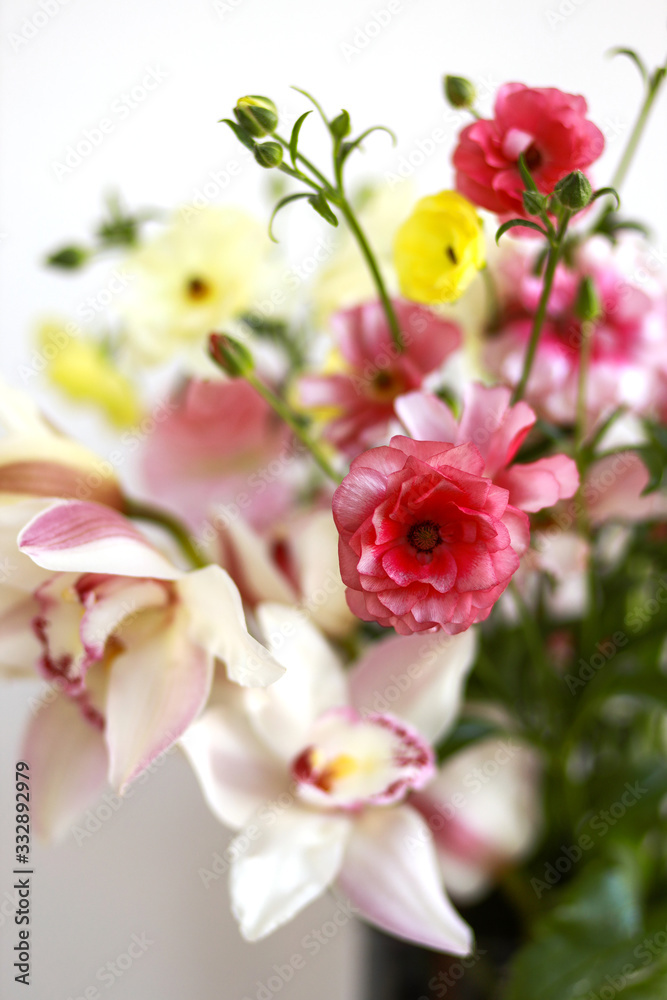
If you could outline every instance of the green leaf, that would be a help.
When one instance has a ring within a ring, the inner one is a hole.
[[[298,141],[301,128],[305,120],[313,112],[309,110],[300,116],[294,125],[291,135],[289,145],[290,156],[294,167],[297,168],[296,160]]]
[[[340,114],[329,123],[331,133],[336,141],[339,142],[349,134],[351,126],[349,113],[343,109]]]
[[[308,200],[313,209],[332,226],[337,227],[339,223],[337,217],[332,210],[329,204],[322,194],[320,193],[315,195],[308,195]]]
[[[609,50],[607,55],[612,57],[619,55],[623,55],[627,57],[635,64],[639,71],[643,81],[646,85],[648,82],[648,72],[646,66],[640,56],[632,49],[621,47],[616,47]]]
[[[612,187],[605,187],[596,191],[593,195],[589,204],[601,197],[611,195],[615,197],[616,201],[616,209],[620,209],[620,197],[617,191]]]
[[[526,164],[523,153],[519,155],[518,165],[521,175],[527,190],[539,193],[538,188]]]
[[[229,126],[242,144],[251,151],[254,151],[255,143],[253,139],[246,130],[241,127],[238,123],[228,119],[221,119],[220,122],[223,122]]]
[[[549,235],[545,229],[536,223],[528,220],[517,219],[513,219],[502,224],[497,231],[495,239],[497,244],[502,235],[509,230],[513,228],[520,227],[530,228],[539,232],[548,239]]]
[[[471,717],[461,719],[447,737],[436,749],[439,763],[456,753],[476,742],[496,736],[506,735],[506,730],[495,722]]]
[[[373,126],[366,130],[358,137],[352,141],[341,145],[339,156],[341,164],[345,162],[350,153],[356,148],[358,148],[365,138],[375,131],[383,131],[390,135],[392,139],[392,145],[396,146],[397,142],[397,138],[394,132],[390,129],[384,126]]]
[[[296,200],[310,197],[307,193],[301,192],[286,196],[278,202],[274,209],[269,222],[268,235],[273,242],[280,242],[274,237],[272,229],[274,220],[279,211],[288,204]]]
[[[546,916],[538,920],[534,927],[534,940],[520,951],[513,964],[505,1000],[582,1000],[610,981],[626,975],[628,967],[635,969],[639,966],[636,950],[642,924],[638,879],[631,867],[612,867],[608,864],[595,863],[589,865],[582,874],[561,891],[559,904]]]

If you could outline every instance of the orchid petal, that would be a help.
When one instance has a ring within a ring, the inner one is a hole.
[[[312,812],[293,805],[277,816],[272,812],[273,822],[263,824],[258,837],[256,827],[252,836],[241,834],[237,842],[239,858],[232,865],[230,884],[233,910],[245,938],[251,941],[259,940],[289,920],[316,898],[331,884],[340,870],[346,845],[353,821],[348,817],[331,813]]]
[[[419,814],[407,805],[388,809],[374,808],[366,811],[356,823],[347,847],[338,885],[365,918],[389,933],[431,948],[457,955],[466,955],[472,952],[472,932],[456,911],[442,888],[436,853],[428,826]]]
[[[348,700],[346,679],[338,658],[316,627],[309,622],[302,611],[276,604],[261,604],[257,610],[257,616],[268,646],[280,664],[286,667],[286,674],[268,689],[248,692],[246,702],[257,731],[265,742],[280,758],[288,760],[303,749],[311,724],[326,710],[346,705]]]
[[[210,705],[201,717],[191,725],[182,738],[181,744],[194,770],[208,804],[215,816],[227,826],[237,830],[248,822],[264,803],[288,789],[288,777],[284,767],[258,740],[243,710],[243,693],[241,688],[226,681],[215,686]]]
[[[372,711],[391,713],[409,722],[432,743],[436,743],[447,730],[459,712],[465,681],[474,661],[476,646],[475,629],[470,629],[457,635],[447,635],[443,633],[394,637],[374,643],[350,673],[351,702],[362,715]]]
[[[128,647],[116,657],[111,669],[106,707],[106,736],[110,757],[109,779],[112,785],[121,791],[181,736],[203,708],[209,693],[213,671],[213,661],[200,646],[192,643],[187,636],[182,608],[171,623],[165,620],[165,611],[145,611],[123,631],[123,639]]]
[[[99,504],[77,501],[58,501],[31,520],[19,535],[19,548],[39,566],[52,570],[66,572],[85,572],[175,580],[183,574],[159,552],[136,528],[129,520],[115,510]]]
[[[189,617],[188,631],[191,639],[203,647],[207,652],[225,663],[229,679],[243,686],[262,687],[272,684],[283,676],[284,669],[268,650],[249,634],[238,589],[227,572],[218,566],[212,565],[183,576],[177,586]]]
[[[57,696],[48,704],[39,705],[28,726],[21,756],[30,766],[31,801],[32,819],[35,831],[42,838],[57,840],[64,836],[81,813],[97,796],[105,786],[108,761],[102,732],[85,719],[79,705],[64,697]]]

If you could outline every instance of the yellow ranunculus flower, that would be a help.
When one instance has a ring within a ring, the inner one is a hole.
[[[456,191],[443,191],[435,195],[426,197],[418,201],[411,215],[397,231],[394,243],[394,262],[401,292],[408,299],[429,305],[454,301],[459,298],[485,263],[485,243],[481,219],[470,202]]]
[[[92,404],[98,407],[112,424],[118,427],[131,426],[139,421],[142,411],[134,386],[128,378],[116,368],[104,347],[93,340],[69,336],[64,325],[56,322],[45,322],[38,331],[39,344],[48,360],[47,374],[51,382],[55,385],[73,401]]]

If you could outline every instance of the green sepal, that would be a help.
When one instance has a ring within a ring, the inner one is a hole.
[[[299,193],[291,194],[284,197],[278,202],[274,209],[269,222],[268,231],[269,238],[274,242],[280,242],[274,237],[272,228],[274,220],[279,211],[288,204],[299,199],[308,198],[312,197],[307,193],[301,192]]]
[[[246,130],[241,127],[237,122],[226,118],[224,118],[218,121],[227,124],[232,130],[240,142],[248,149],[254,153],[255,143],[253,139]]]
[[[305,120],[313,112],[310,110],[302,114],[295,123],[293,127],[289,143],[290,158],[294,167],[297,167],[296,161],[298,142],[301,128]]]
[[[498,244],[500,238],[504,233],[513,228],[522,227],[529,228],[539,232],[548,239],[549,235],[545,229],[532,221],[519,219],[512,219],[502,224],[497,231],[495,238],[496,244]]]
[[[337,218],[326,199],[321,193],[313,195],[308,195],[308,200],[313,209],[332,226],[337,227],[339,223]]]
[[[616,200],[616,211],[620,208],[621,203],[619,193],[612,187],[605,187],[595,191],[589,203],[593,202],[599,198],[610,195],[614,196]]]

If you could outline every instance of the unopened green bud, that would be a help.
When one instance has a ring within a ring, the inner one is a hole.
[[[283,158],[283,150],[279,143],[271,141],[255,145],[254,154],[256,160],[259,165],[265,168],[274,168],[281,165]]]
[[[249,95],[239,99],[234,110],[234,115],[241,126],[254,138],[259,138],[273,133],[278,126],[278,113],[275,105],[269,98],[258,95]]]
[[[471,82],[465,78],[456,76],[448,75],[444,77],[444,90],[447,101],[454,107],[459,108],[468,108],[472,106],[476,98],[476,92],[475,88]]]
[[[569,174],[557,183],[554,190],[554,194],[563,206],[573,211],[581,210],[589,204],[593,195],[592,187],[587,177],[581,171],[577,170]]]
[[[595,321],[600,315],[602,310],[600,300],[598,296],[594,282],[590,276],[584,276],[580,282],[575,303],[575,314],[583,321]]]
[[[212,333],[209,339],[209,355],[216,364],[232,378],[241,377],[254,371],[254,360],[249,349],[239,341],[226,334]]]
[[[350,117],[348,112],[344,110],[340,114],[329,123],[330,130],[335,139],[341,140],[349,134],[351,129]]]
[[[547,197],[536,191],[526,189],[523,193],[523,203],[526,214],[539,216],[546,210],[547,202]]]
[[[69,269],[73,270],[82,267],[87,261],[91,255],[90,251],[82,247],[76,246],[71,246],[60,249],[47,257],[46,262],[48,265],[64,269]]]

